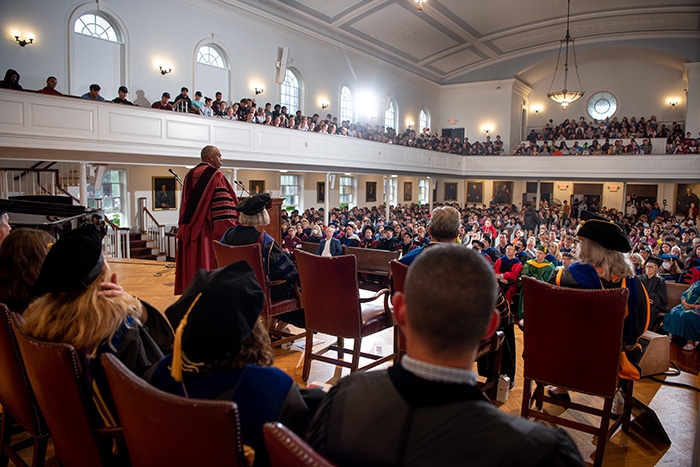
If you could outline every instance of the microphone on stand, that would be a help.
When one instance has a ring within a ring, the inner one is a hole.
[[[249,195],[247,196],[252,196],[249,191],[245,188],[245,186],[241,181],[235,180],[234,179],[234,183],[239,187],[246,193]]]
[[[182,188],[183,184],[183,183],[179,176],[171,169],[173,168],[169,168],[168,171],[174,176],[175,180],[179,183]]]

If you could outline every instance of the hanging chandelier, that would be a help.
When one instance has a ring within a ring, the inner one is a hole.
[[[570,4],[571,0],[568,0],[566,36],[561,41],[553,78],[548,92],[547,97],[553,101],[559,103],[565,108],[571,103],[581,98],[584,94],[579,75],[577,64],[574,44],[574,40],[570,35],[569,27],[570,23]],[[572,91],[567,89],[567,85],[569,68],[569,45],[571,47],[578,84],[579,91]],[[565,51],[563,89],[560,91],[551,91],[557,76],[563,48]]]

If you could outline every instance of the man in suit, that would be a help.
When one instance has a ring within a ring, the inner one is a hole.
[[[335,230],[335,226],[331,224],[326,229],[325,233],[326,237],[320,241],[318,249],[316,254],[322,256],[339,256],[343,254],[342,247],[339,240],[334,237]]]
[[[321,404],[307,433],[307,439],[313,447],[341,467],[367,465],[461,465],[467,462],[477,465],[567,466],[584,466],[583,461],[573,441],[562,429],[549,427],[504,413],[490,403],[476,387],[477,375],[471,371],[480,341],[494,333],[501,319],[495,310],[497,286],[488,264],[475,252],[458,245],[438,245],[423,251],[409,269],[403,293],[397,292],[393,298],[396,321],[406,336],[407,355],[396,365],[384,371],[354,373],[340,381],[329,393]]]

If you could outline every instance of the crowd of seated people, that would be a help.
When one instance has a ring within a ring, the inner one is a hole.
[[[666,145],[663,151],[667,154],[690,154],[697,153],[700,142],[692,137],[690,133],[685,133],[681,125],[674,121],[669,127],[658,122],[656,116],[652,115],[647,121],[643,116],[637,121],[636,117],[623,117],[619,122],[617,116],[600,121],[595,120],[591,122],[580,116],[579,121],[567,119],[556,126],[551,119],[540,131],[532,129],[527,137],[527,143],[523,142],[513,150],[513,155],[593,155],[650,154],[654,150],[650,139],[659,138],[666,138]],[[566,140],[575,140],[571,147],[567,147]],[[586,141],[580,146],[579,140],[592,140],[590,144]],[[630,140],[626,144],[623,140]]]

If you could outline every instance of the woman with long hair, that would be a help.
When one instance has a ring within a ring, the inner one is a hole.
[[[140,375],[163,356],[161,348],[169,348],[172,343],[172,330],[158,311],[126,293],[117,283],[116,274],[112,274],[101,252],[101,239],[93,225],[66,232],[49,250],[33,290],[38,298],[30,304],[24,314],[25,321],[23,328],[27,334],[39,340],[71,344],[79,354],[88,360],[92,375],[100,385],[105,384],[98,356],[104,352],[114,353],[128,368]],[[144,324],[153,335],[147,332]]]
[[[33,298],[32,288],[38,277],[44,260],[51,246],[55,240],[51,235],[44,231],[33,229],[14,229],[0,245],[0,303],[4,303],[12,311],[22,314]]]

